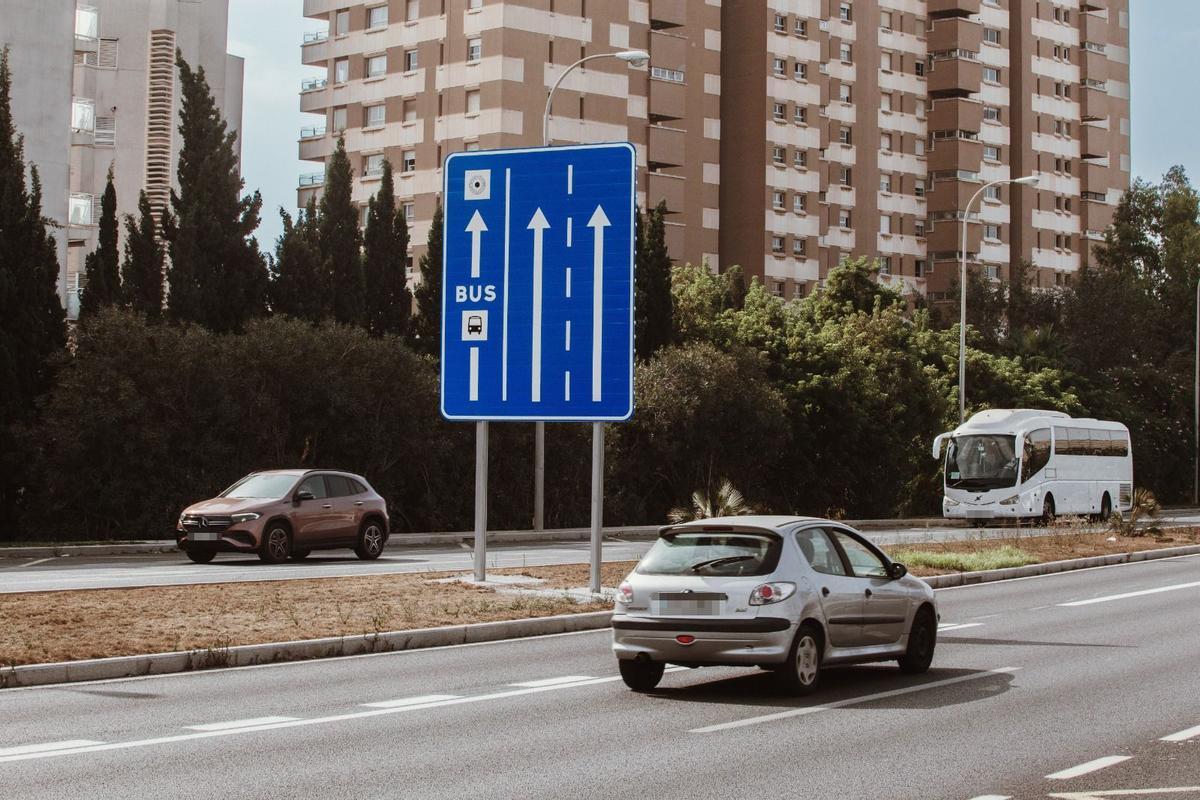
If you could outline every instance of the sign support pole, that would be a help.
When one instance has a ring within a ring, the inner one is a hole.
[[[604,466],[604,443],[605,431],[603,422],[593,422],[592,456],[591,530],[590,547],[590,593],[599,594],[601,589],[600,567],[601,563],[603,528]]]
[[[474,567],[474,580],[481,582],[486,580],[487,525],[488,477],[488,421],[478,421],[476,425],[475,486]]]
[[[545,423],[539,420],[535,425],[534,487],[534,506],[533,529],[538,532],[544,530],[544,492],[545,470]]]

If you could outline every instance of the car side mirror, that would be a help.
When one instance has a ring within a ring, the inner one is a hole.
[[[904,577],[907,573],[907,568],[903,563],[893,562],[888,566],[888,574],[889,578],[896,580]]]
[[[295,493],[294,498],[296,502],[300,502],[308,500],[314,500],[315,498],[314,494],[308,490],[301,490]]]

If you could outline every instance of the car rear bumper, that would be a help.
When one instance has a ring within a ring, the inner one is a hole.
[[[634,659],[643,655],[653,660],[688,665],[750,665],[781,662],[786,659],[796,624],[787,619],[767,617],[743,619],[652,618],[613,614],[613,650],[618,659]],[[682,635],[694,637],[690,644],[682,644],[675,638]]]

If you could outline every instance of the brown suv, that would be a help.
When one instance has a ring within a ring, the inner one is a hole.
[[[304,559],[315,549],[352,548],[360,559],[375,559],[381,554],[390,532],[386,503],[362,477],[345,472],[325,470],[278,470],[251,473],[222,492],[218,497],[188,506],[179,517],[176,534],[178,546],[195,563],[209,563],[218,552],[256,553],[266,563],[279,563],[289,558]]]

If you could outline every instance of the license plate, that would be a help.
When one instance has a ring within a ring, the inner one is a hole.
[[[197,542],[204,541],[219,541],[221,535],[217,532],[207,531],[199,531],[197,532],[189,532],[188,537],[189,541],[193,541]]]
[[[721,613],[721,602],[717,600],[691,600],[670,599],[652,601],[652,612],[661,615],[676,615],[699,616],[716,615]]]

